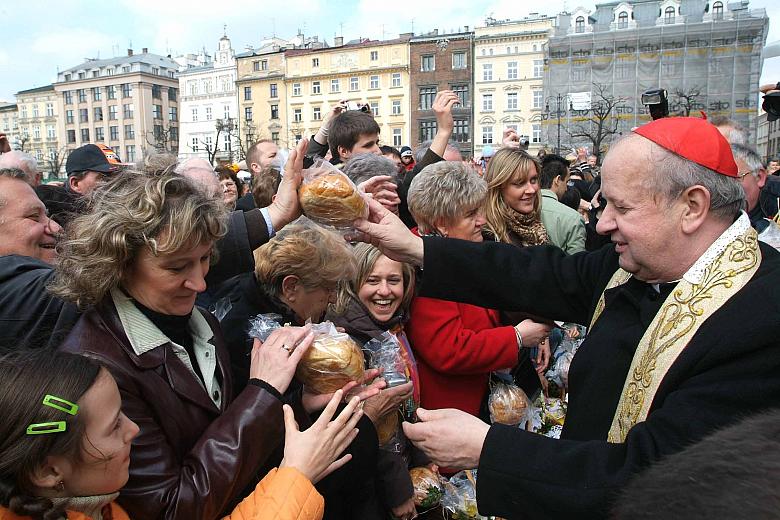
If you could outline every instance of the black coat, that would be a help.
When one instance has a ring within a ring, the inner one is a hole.
[[[606,439],[635,349],[671,287],[661,287],[661,293],[637,279],[606,292],[606,308],[576,355],[570,367],[570,403],[561,441],[499,425],[492,426],[484,443],[480,461],[477,494],[480,513],[512,518],[605,518],[615,495],[633,474],[652,463],[749,414],[780,405],[780,291],[780,253],[760,243],[763,260],[752,280],[704,323],[665,376],[655,396],[647,420],[632,427],[624,444],[609,444]],[[420,293],[426,296],[464,301],[477,305],[527,311],[541,316],[588,324],[599,297],[618,266],[618,256],[611,245],[594,252],[567,256],[556,248],[544,246],[521,249],[498,243],[482,244],[425,237],[425,276]]]

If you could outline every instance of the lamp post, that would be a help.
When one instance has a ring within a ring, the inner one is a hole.
[[[557,141],[556,154],[560,154],[561,142],[561,118],[562,114],[566,113],[566,106],[564,105],[564,101],[569,100],[568,109],[569,112],[573,111],[573,106],[567,95],[558,93],[554,96],[548,97],[545,104],[546,114],[549,118],[551,114],[550,107],[550,100],[554,101],[556,105],[557,125]],[[564,109],[562,111],[562,105]]]

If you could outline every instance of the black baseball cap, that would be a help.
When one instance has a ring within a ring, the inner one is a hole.
[[[123,166],[117,154],[110,148],[103,144],[87,144],[72,151],[69,155],[66,162],[66,171],[68,175],[86,171],[94,171],[104,173],[113,173],[119,171],[120,167]]]

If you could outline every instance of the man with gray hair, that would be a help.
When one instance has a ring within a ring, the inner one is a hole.
[[[729,144],[713,125],[700,118],[663,118],[641,126],[612,146],[602,165],[602,195],[607,202],[597,226],[599,234],[609,234],[613,244],[592,252],[568,255],[551,246],[520,248],[498,243],[475,243],[412,235],[395,217],[371,202],[371,217],[354,225],[388,257],[425,267],[419,295],[527,313],[547,319],[589,324],[589,333],[570,366],[568,413],[559,440],[498,424],[490,425],[458,410],[417,410],[418,423],[403,423],[404,434],[441,467],[478,468],[477,503],[480,514],[514,518],[606,518],[617,494],[636,473],[746,415],[776,406],[780,399],[780,313],[764,311],[780,308],[780,253],[760,241],[745,212],[745,195]]]
[[[771,188],[764,193],[768,178],[767,172],[757,152],[747,145],[731,143],[731,147],[734,158],[738,167],[740,180],[746,196],[746,209],[750,218],[752,226],[761,234],[771,223],[769,219],[776,215],[778,210],[778,196],[771,194]]]
[[[34,188],[40,185],[42,178],[42,173],[39,168],[36,159],[24,152],[16,150],[0,154],[0,168],[16,168],[21,170],[26,174],[29,184]]]

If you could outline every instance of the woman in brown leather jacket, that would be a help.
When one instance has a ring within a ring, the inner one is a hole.
[[[277,463],[284,434],[281,395],[289,385],[300,355],[294,351],[303,335],[289,331],[276,348],[261,348],[259,341],[254,345],[248,385],[239,393],[234,393],[228,352],[219,325],[209,313],[194,306],[196,294],[203,291],[215,241],[225,232],[225,206],[179,175],[125,172],[93,195],[88,214],[73,221],[59,259],[53,291],[60,296],[92,308],[85,313],[60,348],[98,359],[113,374],[123,399],[122,411],[141,428],[134,445],[129,478],[118,501],[133,516],[142,518],[213,519],[230,510],[257,481],[258,472]]]

